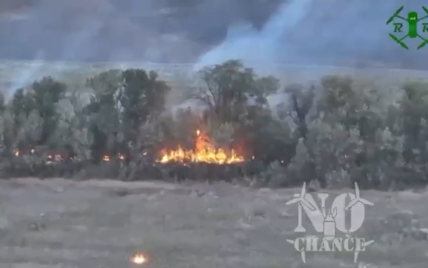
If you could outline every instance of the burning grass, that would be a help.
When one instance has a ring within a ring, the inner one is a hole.
[[[64,176],[96,176],[100,173],[106,177],[117,177],[124,176],[132,180],[153,179],[172,180],[182,180],[186,179],[195,180],[230,180],[242,176],[243,172],[248,161],[244,156],[238,153],[238,150],[221,147],[216,145],[207,134],[200,130],[195,130],[195,136],[194,149],[182,149],[185,147],[180,145],[173,149],[164,149],[149,155],[144,151],[141,156],[147,156],[147,163],[139,164],[135,170],[123,168],[123,162],[129,160],[125,153],[105,154],[101,156],[101,166],[96,166],[89,160],[78,159],[63,152],[45,149],[15,150],[15,158],[8,172],[14,176],[18,175],[22,176],[29,172],[30,174],[42,173],[44,177],[58,176],[58,172]]]
[[[178,148],[174,150],[162,149],[160,158],[156,161],[159,163],[167,163],[174,162],[183,163],[187,162],[194,163],[225,164],[242,163],[246,159],[241,155],[240,155],[233,149],[216,148],[213,144],[210,138],[204,133],[197,129],[196,133],[195,150],[186,150],[181,147],[183,146],[178,146]]]

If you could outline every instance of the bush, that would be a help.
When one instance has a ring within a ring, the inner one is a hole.
[[[311,87],[295,84],[279,89],[279,80],[273,77],[260,77],[253,70],[234,60],[206,68],[199,73],[199,90],[192,84],[187,92],[193,91],[190,97],[204,106],[202,114],[190,108],[178,110],[175,114],[169,114],[165,103],[171,88],[155,72],[138,69],[106,71],[84,81],[76,81],[70,86],[46,76],[26,89],[17,89],[10,102],[0,95],[0,141],[1,173],[3,177],[28,176],[111,177],[125,179],[179,178],[184,179],[223,179],[256,178],[257,184],[273,187],[288,187],[316,181],[323,187],[343,187],[358,182],[362,187],[383,189],[400,188],[427,183],[428,167],[428,84],[418,81],[404,83],[398,98],[385,94],[386,90],[368,80],[332,75],[324,77]],[[233,150],[246,160],[242,163],[218,165],[186,162],[163,164],[159,163],[161,150],[171,151],[181,147],[184,151],[197,151],[196,141],[200,132],[206,135],[213,147],[229,152]],[[276,114],[268,104],[267,97],[275,92],[285,97]],[[85,88],[76,89],[75,85],[84,84]]]

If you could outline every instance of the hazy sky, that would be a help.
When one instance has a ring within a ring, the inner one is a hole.
[[[300,64],[311,64],[361,61],[390,62],[411,67],[424,67],[428,53],[428,47],[416,52],[416,47],[420,41],[409,40],[409,50],[404,50],[389,37],[392,28],[386,25],[386,21],[400,6],[404,4],[403,17],[411,9],[423,16],[422,4],[428,5],[428,2],[420,0],[285,0],[281,4],[281,0],[188,0],[184,1],[160,0],[77,0],[73,1],[57,0],[34,0],[32,6],[0,14],[0,58],[13,58],[29,59],[39,57],[58,60],[98,60],[127,61],[131,60],[173,63],[184,62],[214,63],[233,58],[239,58],[250,62],[284,62]]]
[[[428,56],[428,46],[424,49],[417,51],[416,47],[423,41],[419,39],[405,39],[410,49],[406,51],[390,38],[389,33],[393,31],[393,26],[387,26],[385,21],[404,3],[404,8],[401,15],[407,18],[407,12],[411,10],[420,13],[419,17],[427,15],[422,8],[424,1],[415,0],[408,4],[401,0],[384,1],[376,0],[326,0],[322,1],[312,0],[290,0],[285,2],[267,22],[261,30],[252,29],[250,25],[241,25],[229,28],[229,34],[223,42],[200,58],[200,63],[204,64],[235,57],[259,64],[259,62],[283,62],[301,64],[315,64],[319,63],[332,64],[344,62],[367,61],[383,63],[387,65],[392,64],[421,68],[427,68],[426,60]],[[422,36],[428,37],[428,33],[422,33],[422,21],[419,25]],[[407,31],[407,25],[404,23],[403,30]],[[397,33],[398,37],[405,34]],[[401,22],[397,18],[394,22]]]

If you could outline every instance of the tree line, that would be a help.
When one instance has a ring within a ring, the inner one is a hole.
[[[176,114],[169,113],[165,103],[172,88],[154,72],[141,69],[109,70],[79,82],[79,88],[47,76],[22,89],[17,89],[10,101],[0,95],[0,152],[2,177],[35,176],[104,176],[131,179],[151,179],[147,172],[140,171],[153,166],[161,150],[179,145],[191,149],[195,142],[194,131],[200,129],[207,133],[217,148],[238,148],[247,161],[239,176],[234,173],[223,173],[227,177],[244,177],[261,185],[284,187],[313,181],[323,187],[345,187],[356,181],[363,187],[386,189],[426,184],[428,172],[428,83],[417,81],[403,83],[396,97],[392,97],[385,88],[371,86],[370,81],[337,75],[326,76],[312,86],[294,84],[281,87],[280,80],[272,76],[261,76],[237,60],[231,60],[222,64],[209,66],[199,72],[199,85],[186,91],[189,98],[199,102],[206,108],[202,114],[188,109],[179,110]],[[266,97],[278,92],[282,102],[278,107],[270,107]],[[55,154],[62,156],[59,165],[47,165]],[[111,160],[108,168],[105,160],[107,156]]]

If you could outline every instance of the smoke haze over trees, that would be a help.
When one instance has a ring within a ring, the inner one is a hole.
[[[414,45],[407,52],[391,40],[388,34],[391,30],[385,22],[400,6],[404,4],[404,16],[410,9],[422,13],[423,0],[406,1],[400,0],[387,1],[373,0],[354,1],[274,0],[236,0],[230,1],[184,0],[180,1],[92,0],[82,1],[18,0],[13,1],[2,1],[0,8],[0,57],[4,59],[29,59],[40,58],[52,60],[119,61],[136,60],[169,63],[182,62],[218,63],[231,58],[240,58],[245,61],[279,62],[313,64],[343,64],[359,62],[376,62],[388,67],[425,68],[424,59],[428,54],[428,49],[417,51]]]

